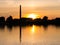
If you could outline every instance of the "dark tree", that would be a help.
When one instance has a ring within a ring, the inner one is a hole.
[[[45,16],[44,15],[43,20],[48,20],[48,18],[49,17]]]
[[[5,18],[4,17],[0,17],[0,25],[4,25],[5,23]]]
[[[9,25],[13,25],[13,21],[12,16],[9,16],[6,20],[6,24]]]

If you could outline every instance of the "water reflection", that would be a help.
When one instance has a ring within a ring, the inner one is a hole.
[[[44,26],[40,26],[33,25],[31,26],[22,27],[21,30],[22,28],[22,33],[21,37],[22,35],[21,39],[22,43],[21,41],[21,45],[60,45],[60,28],[58,28],[54,26],[50,25],[45,28]],[[0,45],[20,45],[20,28],[19,26],[16,27],[12,27],[10,30],[6,25],[5,27],[1,29],[0,27]]]
[[[35,26],[33,24],[31,31],[33,34],[35,31]]]
[[[56,45],[54,44],[59,45],[60,45],[60,28],[58,29],[55,28],[57,27],[50,25],[45,28],[44,26],[38,26],[34,25],[32,26],[22,27],[22,45],[28,45],[26,44],[31,45]]]
[[[0,27],[0,45],[20,45],[20,41],[19,38],[20,40],[19,35],[19,27],[12,27],[11,31],[8,27],[7,29],[7,26],[5,26],[2,30]]]

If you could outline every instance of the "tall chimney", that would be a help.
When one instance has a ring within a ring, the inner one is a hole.
[[[20,6],[20,19],[21,17],[21,4]]]
[[[20,44],[21,42],[21,26],[20,27]],[[21,18],[21,4],[20,6],[20,20]],[[21,22],[19,23],[21,24]]]

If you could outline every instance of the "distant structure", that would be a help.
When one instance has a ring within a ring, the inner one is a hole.
[[[20,27],[20,44],[21,42],[21,25]],[[21,4],[20,6],[20,20],[21,18]]]
[[[20,19],[21,17],[21,4],[20,6]]]

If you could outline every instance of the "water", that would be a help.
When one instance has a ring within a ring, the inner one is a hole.
[[[5,28],[0,28],[0,45],[21,45],[19,44],[24,45],[60,45],[60,27],[58,27],[50,25],[46,27],[42,26],[38,26],[32,25],[34,26],[30,26],[22,27],[22,31],[21,44],[20,41],[20,30],[19,26],[15,27],[12,27],[10,30],[9,28],[5,26]]]
[[[60,28],[59,27],[51,26],[51,25],[47,27],[39,26],[38,26],[32,25],[34,26],[29,27],[31,26],[25,27],[23,27],[22,30],[22,44],[25,45],[60,45]]]
[[[20,36],[19,38],[20,34],[19,36],[20,31],[19,33],[19,27],[12,27],[11,29],[5,26],[4,28],[0,28],[0,45],[19,45],[20,44],[19,40],[20,42]]]

